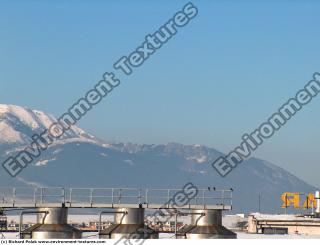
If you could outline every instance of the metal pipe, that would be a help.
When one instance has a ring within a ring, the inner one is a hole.
[[[102,215],[105,214],[123,214],[123,218],[122,216],[121,220],[123,219],[125,215],[127,215],[128,212],[126,211],[101,211],[99,214],[99,225],[98,230],[99,234],[101,231],[101,225]]]
[[[177,240],[177,224],[178,216],[182,216],[195,215],[200,215],[199,219],[203,216],[207,215],[204,213],[188,213],[176,212],[175,215],[175,236]]]
[[[46,215],[43,217],[43,221],[42,222],[43,224],[46,216],[49,212],[50,211],[22,211],[20,214],[19,232],[19,235],[22,240],[21,232],[22,232],[23,219],[23,215],[26,214],[37,214],[42,213]]]

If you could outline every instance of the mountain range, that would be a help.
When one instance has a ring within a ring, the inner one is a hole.
[[[37,186],[90,187],[121,187],[156,188],[180,188],[187,182],[192,182],[200,188],[214,187],[218,188],[233,189],[233,212],[244,213],[258,210],[259,194],[261,198],[261,212],[282,212],[280,196],[282,192],[300,192],[307,193],[315,191],[316,187],[312,186],[285,170],[272,163],[256,158],[250,158],[244,162],[230,174],[224,178],[218,175],[210,164],[223,153],[215,149],[201,145],[185,145],[177,143],[159,144],[112,143],[100,139],[75,126],[74,126],[44,152],[15,178],[11,177],[4,169],[0,170],[0,186]],[[31,142],[31,136],[36,133],[41,133],[56,120],[54,116],[38,110],[34,110],[19,106],[0,104],[0,159],[2,163],[8,157],[14,155],[25,146]]]

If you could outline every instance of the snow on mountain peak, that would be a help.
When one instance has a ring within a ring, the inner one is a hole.
[[[34,110],[24,107],[13,105],[0,104],[0,143],[11,144],[27,144],[31,142],[32,135],[36,133],[39,134],[50,127],[53,123],[57,121],[55,117],[51,115],[38,110]],[[76,126],[72,126],[72,128],[66,132],[62,139],[77,139],[81,140],[96,141],[95,137],[87,133],[81,129]]]
[[[0,121],[0,137],[1,135],[0,142],[3,143],[22,143],[24,142],[22,134],[16,131],[9,125],[5,122]]]
[[[23,107],[12,105],[8,105],[0,104],[0,115],[3,114],[11,114],[18,118],[25,123],[25,124],[34,129],[38,127],[39,127],[39,125],[35,119],[32,110]]]

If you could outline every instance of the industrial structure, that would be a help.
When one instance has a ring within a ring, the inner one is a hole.
[[[19,232],[20,234],[20,238],[25,239],[78,239],[82,237],[82,232],[73,227],[67,223],[68,213],[68,208],[62,207],[60,208],[40,208],[35,211],[25,211],[20,214],[20,226]],[[21,228],[23,224],[23,214],[37,213],[37,224],[23,231]]]
[[[316,235],[320,235],[320,192],[318,191],[314,194],[316,205],[315,210],[311,214],[303,215],[283,214],[285,215],[273,215],[256,213],[249,215],[248,220],[248,233],[271,234],[297,234]]]
[[[182,205],[173,205],[171,197],[181,189],[149,189],[119,188],[33,188],[23,187],[21,188],[0,188],[0,197],[4,200],[0,203],[0,207],[6,210],[15,209],[21,209],[19,231],[21,239],[80,239],[82,236],[82,232],[67,223],[68,217],[68,210],[71,208],[95,208],[104,209],[99,214],[99,238],[104,239],[115,239],[119,238],[134,239],[155,239],[159,238],[159,234],[154,230],[145,224],[145,209],[154,210],[172,210],[176,217],[175,230],[175,234],[176,238],[185,238],[189,239],[196,238],[200,239],[209,238],[236,238],[236,234],[228,230],[222,226],[222,211],[232,209],[232,189],[226,190],[221,190],[199,189],[195,197]],[[191,215],[192,221],[192,225],[178,230],[177,223],[179,215]],[[25,229],[24,228],[23,216],[34,213],[37,217],[37,224]],[[101,224],[104,214],[114,214],[114,224],[108,227],[103,229]]]
[[[207,210],[201,209],[203,210],[194,210],[191,214],[191,224],[182,229],[177,232],[177,238],[186,239],[222,239],[220,238],[229,239],[233,239],[237,238],[237,234],[229,230],[222,226],[222,210],[211,210],[205,209]]]
[[[2,209],[0,209],[0,231],[4,230],[7,226],[7,218]]]
[[[99,238],[106,239],[118,239],[122,238],[129,239],[133,239],[137,238],[144,239],[159,239],[159,234],[155,231],[149,227],[145,226],[144,218],[145,216],[145,209],[141,208],[120,208],[115,211],[115,223],[106,229],[99,231]]]

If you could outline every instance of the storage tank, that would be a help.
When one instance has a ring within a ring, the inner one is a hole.
[[[129,239],[159,239],[159,234],[155,231],[149,227],[144,225],[144,220],[145,208],[120,208],[115,211],[114,222],[115,223],[106,229],[99,232],[99,238],[106,239],[122,239],[120,238]]]
[[[62,208],[39,208],[37,211],[37,224],[25,230],[20,232],[20,237],[24,239],[80,239],[82,236],[82,232],[79,230],[67,224],[68,214],[68,209],[64,207]]]
[[[316,191],[315,193],[316,207],[315,213],[316,217],[320,217],[320,191]]]
[[[237,234],[229,230],[222,226],[222,210],[193,210],[191,214],[191,224],[179,230],[175,236],[179,239],[237,239]]]

